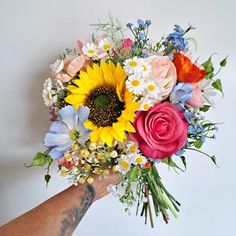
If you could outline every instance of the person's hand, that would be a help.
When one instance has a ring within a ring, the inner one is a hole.
[[[97,176],[94,177],[94,181],[92,185],[96,194],[94,201],[99,199],[105,196],[109,193],[107,190],[107,186],[111,185],[110,184],[114,185],[118,183],[121,179],[122,178],[122,174],[118,172],[116,172],[110,171],[110,175],[105,178],[104,177],[100,178]]]

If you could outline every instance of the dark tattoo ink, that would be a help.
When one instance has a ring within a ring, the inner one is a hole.
[[[71,209],[67,210],[68,211],[63,212],[64,218],[61,222],[60,233],[59,235],[61,236],[68,235],[66,234],[70,232],[70,233],[74,231],[74,230],[81,220],[85,214],[92,203],[95,197],[95,193],[94,189],[91,185],[87,185],[84,196],[82,198],[80,201],[80,202],[79,206],[75,206]]]

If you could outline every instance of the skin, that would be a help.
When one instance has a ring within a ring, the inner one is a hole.
[[[72,234],[92,203],[99,199],[108,194],[107,189],[108,184],[115,184],[121,179],[121,175],[118,173],[111,173],[109,178],[100,180],[96,176],[93,185],[85,184],[80,184],[77,186],[72,186],[63,191],[44,202],[38,206],[22,215],[10,222],[0,228],[0,235],[3,236],[49,236],[68,236]]]

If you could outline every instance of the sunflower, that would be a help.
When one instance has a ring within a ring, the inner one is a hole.
[[[90,113],[88,118],[84,125],[91,130],[90,137],[91,142],[96,142],[101,141],[109,146],[113,145],[115,140],[122,142],[126,141],[126,132],[135,132],[132,122],[134,121],[135,113],[139,107],[139,103],[134,102],[134,94],[127,89],[125,85],[126,75],[120,63],[115,66],[112,62],[106,63],[102,61],[100,65],[94,64],[92,67],[88,66],[86,72],[82,71],[80,73],[80,79],[76,79],[72,81],[74,85],[69,85],[67,90],[71,93],[65,98],[66,102],[72,105],[77,109],[81,105],[86,106],[90,108]]]

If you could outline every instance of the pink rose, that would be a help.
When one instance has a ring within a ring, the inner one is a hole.
[[[52,77],[63,82],[69,82],[78,72],[79,71],[86,68],[86,67],[89,63],[85,56],[84,55],[80,55],[80,56],[73,57],[69,59],[65,59],[64,61],[64,65],[63,70],[58,73],[57,73],[54,71],[52,71]]]
[[[202,107],[205,101],[202,95],[201,88],[200,84],[198,83],[191,83],[191,84],[193,87],[192,98],[189,100],[187,102],[188,105],[194,108],[197,108]]]
[[[174,154],[184,146],[186,142],[187,138],[187,134],[188,124],[185,119],[183,113],[178,110],[175,106],[168,102],[164,102],[154,106],[147,111],[141,111],[137,112],[136,117],[134,123],[134,127],[137,133],[130,133],[129,135],[130,139],[138,144],[140,149],[144,155],[150,158],[157,159],[162,159]]]
[[[123,44],[119,50],[121,54],[122,52],[123,56],[128,56],[130,53],[132,49],[133,42],[130,38],[126,38],[123,43]]]
[[[149,80],[153,80],[157,81],[158,85],[160,86],[162,99],[163,98],[164,99],[168,96],[175,85],[177,81],[177,75],[175,66],[171,60],[166,56],[162,56],[154,55],[150,57],[149,56],[148,61],[152,67],[152,72],[150,76]]]

